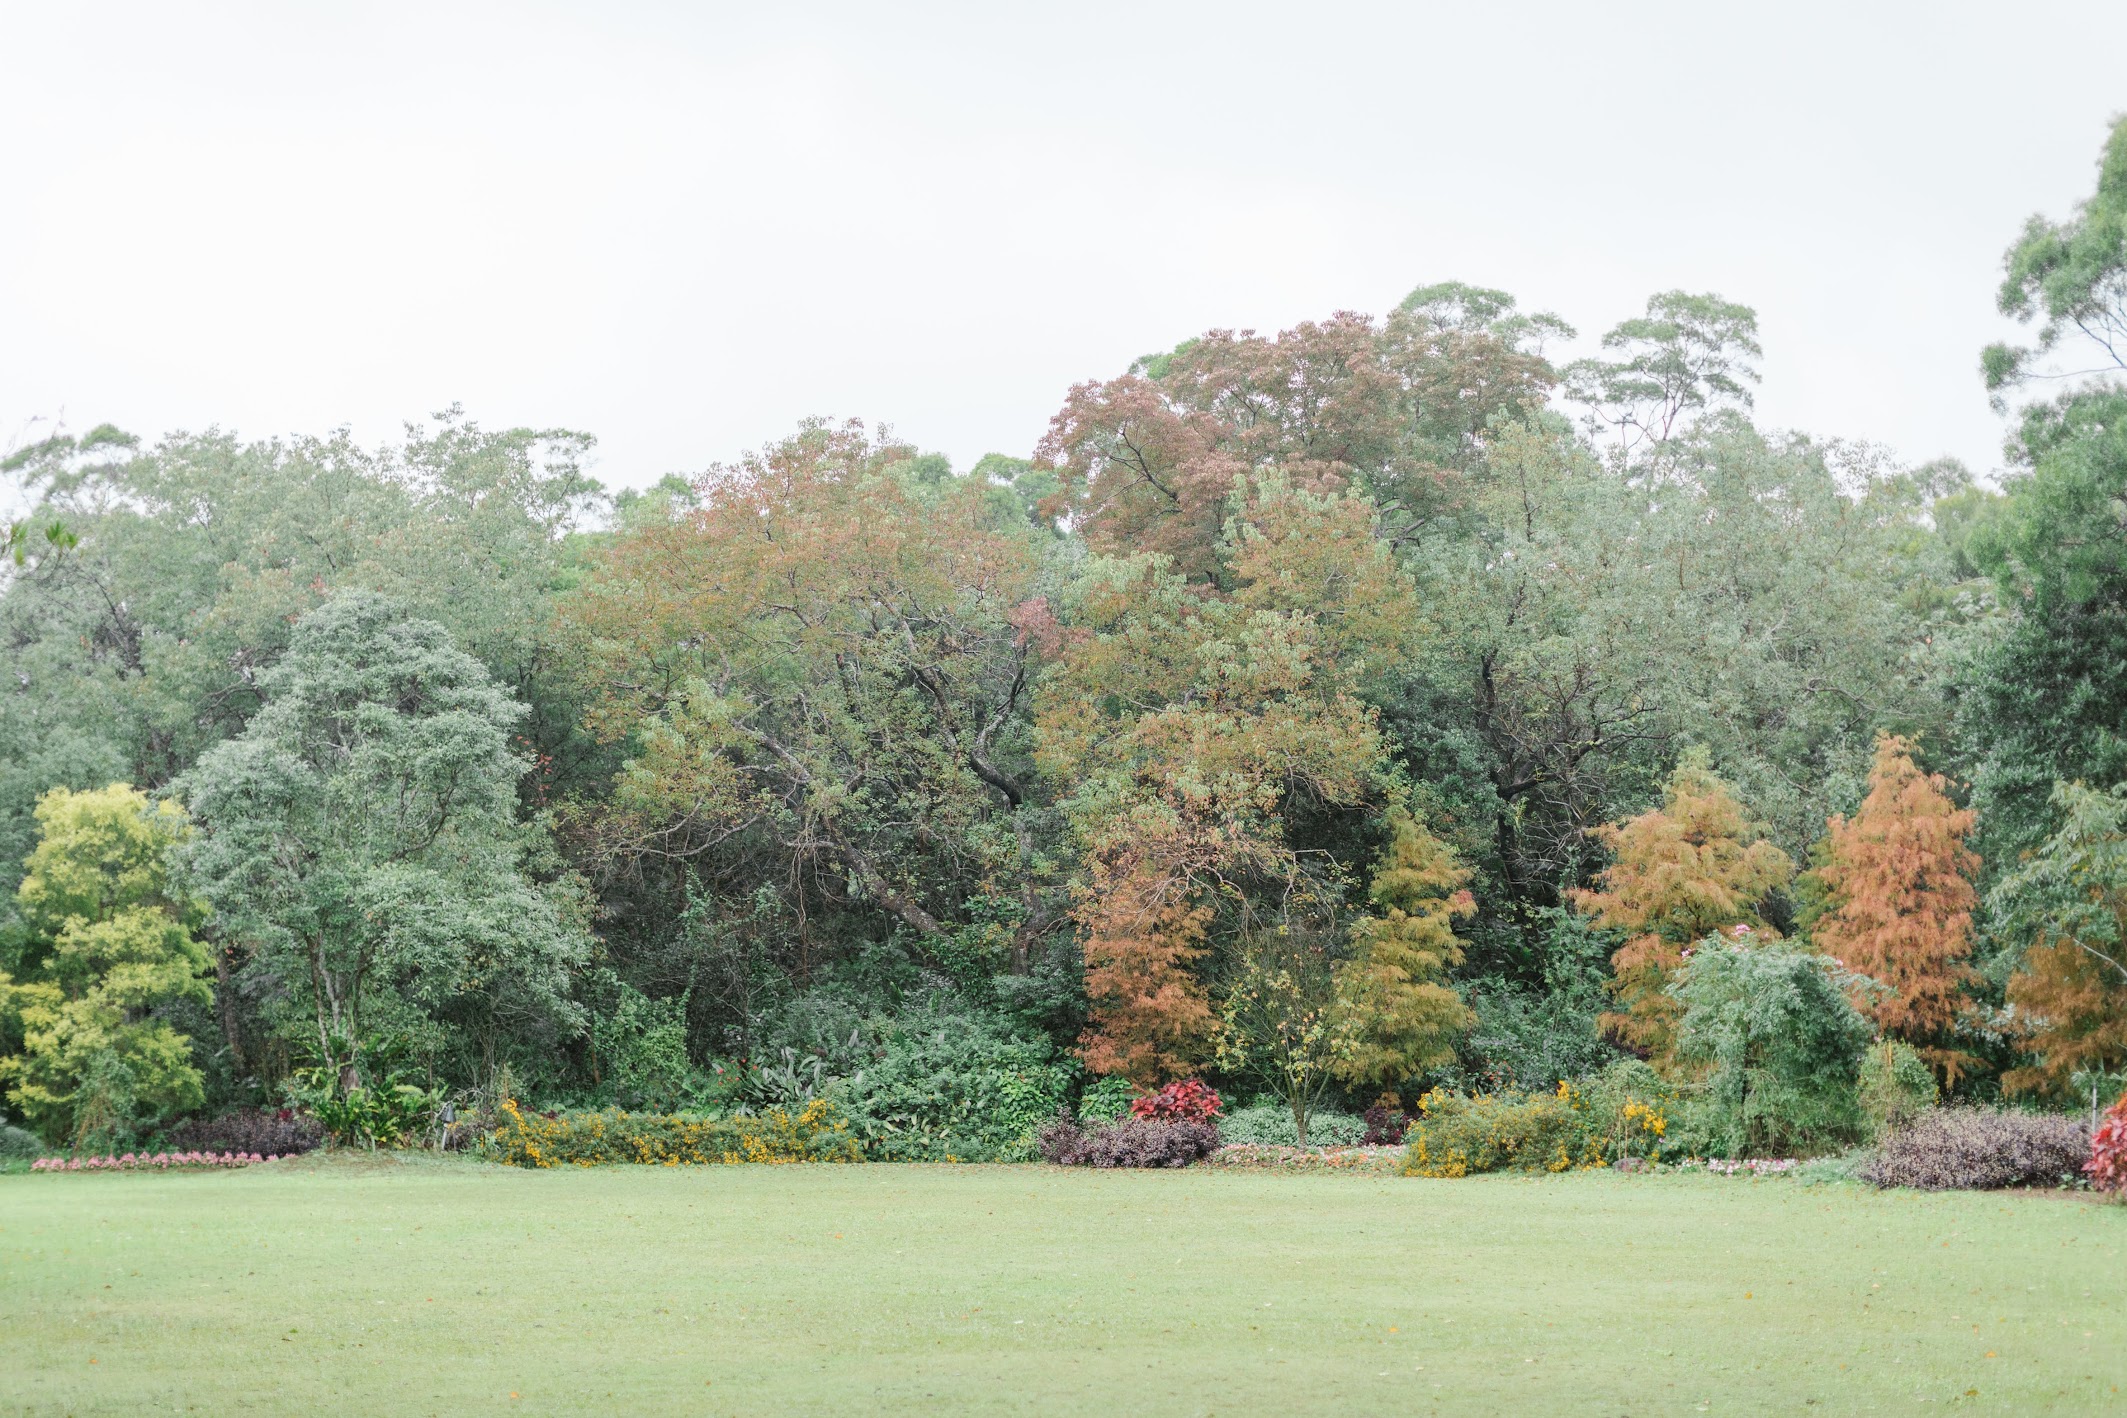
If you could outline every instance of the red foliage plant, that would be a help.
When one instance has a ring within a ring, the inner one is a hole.
[[[2127,1094],[2123,1094],[2109,1109],[2092,1136],[2090,1157],[2083,1169],[2095,1190],[2127,1194]]]
[[[1199,1080],[1191,1079],[1166,1085],[1157,1092],[1139,1097],[1132,1102],[1131,1109],[1135,1117],[1150,1121],[1173,1122],[1180,1121],[1212,1123],[1220,1116],[1221,1096]]]

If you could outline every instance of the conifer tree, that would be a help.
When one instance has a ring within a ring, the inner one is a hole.
[[[1373,879],[1370,894],[1381,913],[1358,921],[1352,933],[1358,953],[1340,970],[1339,989],[1350,1024],[1351,1047],[1338,1072],[1352,1082],[1394,1083],[1448,1060],[1454,1036],[1468,1027],[1472,1016],[1445,974],[1463,960],[1463,943],[1452,929],[1455,919],[1473,913],[1476,903],[1464,884],[1472,874],[1443,842],[1401,808],[1390,814],[1392,840]]]
[[[1828,859],[1817,869],[1828,907],[1814,925],[1814,944],[1849,970],[1872,978],[1888,989],[1856,1004],[1885,1033],[1909,1042],[1952,1082],[1968,1064],[1968,1057],[1941,1044],[1963,1003],[1965,988],[1978,977],[1968,964],[1977,896],[1971,881],[1980,861],[1966,845],[1976,814],[1951,802],[1944,777],[1921,772],[1907,740],[1887,734],[1878,737],[1867,795],[1852,821],[1837,815],[1828,821]]]
[[[1682,1005],[1667,991],[1694,944],[1716,934],[1773,939],[1779,934],[1760,916],[1759,905],[1767,893],[1791,880],[1793,863],[1746,816],[1725,782],[1713,773],[1703,748],[1686,752],[1666,786],[1663,806],[1626,821],[1597,828],[1593,835],[1612,852],[1612,864],[1601,874],[1599,888],[1573,890],[1570,898],[1601,927],[1633,933],[1613,957],[1612,991],[1620,1008],[1603,1016],[1603,1025],[1614,1037],[1662,1062],[1672,1054]]]

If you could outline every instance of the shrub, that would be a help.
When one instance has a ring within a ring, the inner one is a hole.
[[[1571,1103],[1580,1111],[1594,1147],[1605,1161],[1616,1162],[1627,1159],[1659,1160],[1664,1149],[1670,1145],[1670,1122],[1679,1105],[1679,1095],[1648,1063],[1635,1059],[1621,1059],[1566,1089]]]
[[[1558,990],[1543,994],[1490,983],[1471,988],[1466,997],[1475,1021],[1458,1046],[1458,1063],[1446,1076],[1470,1091],[1549,1091],[1559,1083],[1599,1070],[1619,1055],[1617,1049],[1602,1038],[1597,1021],[1603,1005],[1586,991]]]
[[[1787,1155],[1829,1151],[1858,1138],[1863,1125],[1856,1097],[1857,1072],[1871,1031],[1849,1000],[1858,981],[1826,956],[1784,945],[1707,938],[1692,954],[1669,992],[1681,1007],[1674,1055],[1679,1062],[1706,1068],[1705,1085],[1692,1102],[1692,1124],[1708,1151],[1718,1155]]]
[[[1463,1095],[1434,1090],[1420,1099],[1421,1118],[1410,1128],[1410,1140],[1400,1170],[1408,1176],[1453,1177],[1503,1170],[1561,1172],[1576,1166],[1600,1165],[1604,1159],[1570,1085],[1562,1084],[1555,1092],[1540,1094]]]
[[[829,1090],[870,1158],[894,1161],[1031,1161],[1038,1129],[1059,1111],[1075,1078],[1076,1066],[1060,1056],[1049,1042],[1011,1034],[982,1016],[930,1019],[888,1035],[881,1059]]]
[[[859,1146],[833,1105],[817,1099],[794,1114],[775,1108],[760,1114],[717,1119],[680,1115],[634,1114],[613,1110],[545,1115],[525,1113],[514,1101],[503,1104],[499,1125],[487,1144],[493,1159],[524,1167],[618,1164],[669,1165],[760,1163],[847,1162],[862,1160]]]
[[[1880,1187],[1908,1187],[1926,1190],[1991,1189],[2031,1185],[2056,1186],[2079,1176],[2091,1149],[2085,1126],[2069,1118],[1973,1107],[1932,1109],[1882,1140],[1875,1157],[1859,1169],[1862,1177]]]
[[[1106,1124],[1130,1113],[1133,1100],[1137,1097],[1137,1089],[1126,1077],[1114,1075],[1099,1079],[1085,1090],[1078,1109],[1078,1119],[1085,1123]]]
[[[1236,1110],[1220,1120],[1219,1129],[1225,1142],[1280,1147],[1298,1146],[1297,1130],[1290,1108],[1281,1103],[1265,1101]],[[1366,1124],[1357,1116],[1322,1109],[1309,1114],[1309,1147],[1357,1146],[1365,1136]]]
[[[317,1121],[292,1110],[242,1109],[214,1119],[191,1119],[168,1130],[166,1140],[171,1150],[209,1152],[255,1152],[265,1155],[291,1155],[311,1151],[321,1143],[323,1132]]]
[[[1166,1084],[1158,1092],[1138,1097],[1131,1102],[1130,1111],[1137,1119],[1149,1121],[1214,1123],[1221,1111],[1221,1096],[1197,1079]]]
[[[1203,1121],[1158,1121],[1130,1118],[1087,1131],[1068,1119],[1059,1119],[1041,1131],[1038,1141],[1042,1158],[1059,1165],[1110,1168],[1149,1168],[1182,1167],[1208,1156],[1221,1145],[1217,1126]]]
[[[43,1144],[35,1135],[12,1125],[0,1123],[0,1161],[16,1161],[40,1157],[44,1151]]]
[[[1385,1100],[1378,1101],[1366,1109],[1362,1117],[1364,1128],[1360,1141],[1363,1146],[1397,1146],[1403,1144],[1409,1126],[1415,1120],[1397,1104]]]
[[[1870,1047],[1862,1062],[1857,1093],[1860,1109],[1878,1137],[1908,1125],[1939,1100],[1939,1090],[1933,1072],[1918,1052],[1904,1042],[1886,1039]]]
[[[2090,1156],[2081,1168],[2096,1190],[2115,1193],[2127,1192],[2127,1094],[2123,1094],[2106,1113],[2091,1138]]]

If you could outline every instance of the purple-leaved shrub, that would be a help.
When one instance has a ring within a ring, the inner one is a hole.
[[[1041,1131],[1037,1140],[1043,1159],[1059,1165],[1116,1168],[1182,1167],[1202,1159],[1221,1146],[1217,1125],[1201,1121],[1151,1121],[1127,1117],[1104,1127],[1086,1128],[1066,1118],[1052,1123]]]
[[[2078,1179],[2090,1149],[2088,1128],[2072,1118],[1978,1107],[1932,1108],[1886,1136],[1874,1156],[1859,1169],[1859,1175],[1878,1186],[1938,1190],[1961,1189],[1981,1190],[2025,1186],[2058,1186]]]

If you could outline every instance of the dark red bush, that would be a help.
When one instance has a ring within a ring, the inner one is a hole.
[[[1066,1118],[1044,1127],[1036,1142],[1045,1160],[1060,1165],[1111,1168],[1184,1167],[1207,1156],[1222,1144],[1215,1124],[1201,1121],[1154,1121],[1134,1117],[1089,1130]]]
[[[1212,1123],[1220,1116],[1221,1100],[1219,1094],[1200,1081],[1193,1079],[1167,1085],[1157,1092],[1139,1097],[1131,1103],[1131,1111],[1136,1118],[1147,1121],[1173,1122],[1180,1121]]]
[[[1400,1108],[1378,1102],[1365,1110],[1362,1116],[1367,1129],[1361,1141],[1363,1146],[1389,1146],[1402,1145],[1413,1118]]]
[[[2071,1118],[1975,1107],[1928,1109],[1909,1125],[1891,1132],[1878,1148],[1877,1154],[1859,1169],[1859,1175],[1880,1187],[1907,1187],[1926,1190],[2007,1188],[2021,1186],[2058,1186],[2079,1176],[2091,1152],[2088,1128]]]
[[[167,1145],[173,1150],[183,1151],[255,1153],[265,1156],[307,1152],[319,1146],[323,1131],[314,1119],[287,1109],[243,1109],[212,1119],[192,1119],[178,1124],[167,1133]]]

